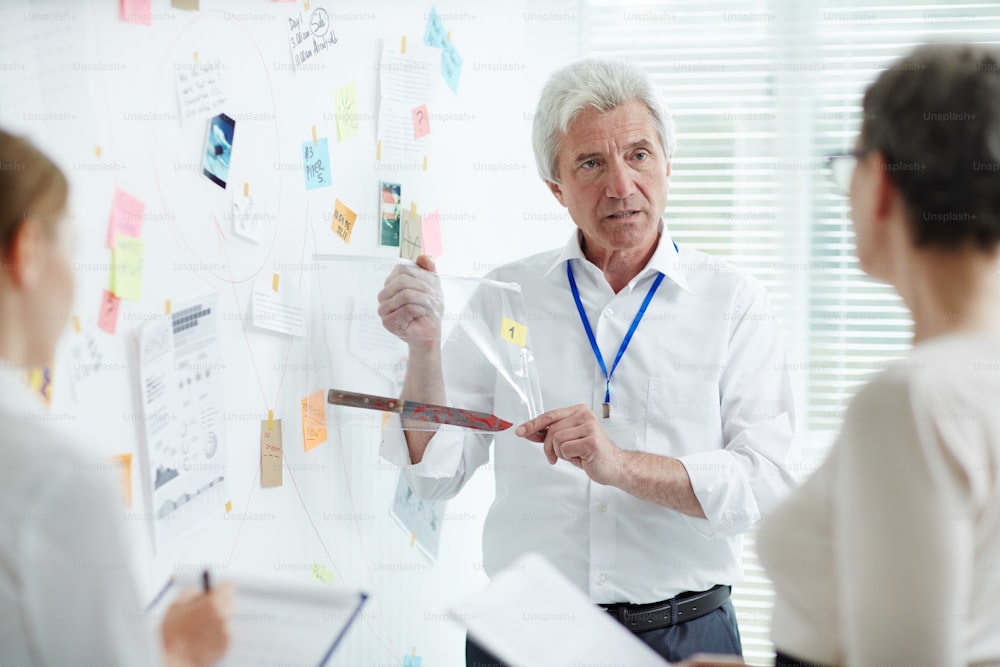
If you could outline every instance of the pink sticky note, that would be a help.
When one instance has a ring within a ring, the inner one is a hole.
[[[426,105],[421,105],[412,110],[414,133],[414,139],[418,139],[431,133],[429,125],[429,114]]]
[[[122,21],[148,26],[151,25],[151,0],[120,0],[119,5],[119,16]]]
[[[114,237],[118,235],[129,236],[135,238],[141,238],[144,210],[144,203],[121,189],[116,188],[112,204],[108,230],[107,245],[110,249],[114,247]]]
[[[107,290],[104,290],[102,296],[98,324],[100,328],[113,335],[115,333],[120,303],[120,299],[116,296]]]
[[[432,257],[438,257],[442,255],[442,247],[440,227],[440,216],[439,211],[435,211],[424,215],[422,221],[422,233],[423,253]]]

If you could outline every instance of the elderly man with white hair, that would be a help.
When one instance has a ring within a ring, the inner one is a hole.
[[[617,62],[585,59],[555,72],[543,90],[534,119],[533,142],[538,172],[577,227],[565,246],[497,268],[488,277],[520,284],[528,313],[528,338],[537,362],[544,406],[554,409],[496,436],[442,429],[435,432],[387,429],[381,454],[402,466],[413,491],[425,498],[450,499],[488,458],[494,440],[496,496],[487,516],[483,535],[484,571],[491,577],[528,551],[540,552],[600,605],[667,660],[681,660],[698,651],[739,655],[743,649],[729,591],[742,578],[741,536],[786,494],[794,482],[783,466],[791,450],[794,432],[794,406],[781,337],[763,286],[744,271],[672,240],[664,219],[675,139],[673,122],[649,77],[637,67]],[[440,311],[433,262],[421,256],[416,267],[397,268],[379,297],[383,325],[408,343],[410,354],[403,398],[444,404],[446,366],[461,365],[462,350],[440,347]],[[515,413],[512,396],[481,396],[477,407],[499,414]],[[467,665],[501,664],[471,641],[466,646]],[[463,377],[449,374],[448,393]]]

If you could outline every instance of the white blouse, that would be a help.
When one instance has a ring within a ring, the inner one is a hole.
[[[776,594],[772,634],[776,648],[792,656],[824,665],[895,665],[939,667],[1000,664],[1000,346],[1000,336],[981,334],[947,335],[918,345],[908,358],[875,377],[851,402],[839,437],[825,463],[760,525],[758,553],[774,583]]]
[[[148,626],[139,601],[132,564],[127,552],[121,504],[116,495],[109,463],[88,458],[80,447],[46,423],[59,415],[46,414],[38,401],[9,368],[0,369],[0,538],[0,666],[15,667],[82,665],[131,666],[161,665],[159,640]]]

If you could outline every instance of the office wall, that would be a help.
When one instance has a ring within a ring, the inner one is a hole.
[[[446,511],[437,563],[424,556],[389,515],[398,472],[378,457],[381,418],[339,424],[328,411],[328,442],[304,452],[298,404],[330,368],[315,362],[317,344],[331,350],[332,362],[349,353],[347,340],[316,342],[314,322],[306,339],[256,329],[246,318],[253,283],[279,273],[281,281],[300,286],[307,312],[314,297],[310,262],[314,254],[393,255],[396,251],[377,246],[379,180],[400,181],[404,206],[440,212],[443,249],[438,268],[446,274],[481,275],[500,262],[563,244],[573,226],[535,174],[530,146],[531,111],[545,75],[577,56],[578,11],[573,2],[439,2],[435,5],[463,61],[457,93],[440,80],[432,104],[427,170],[392,169],[375,158],[382,39],[420,44],[432,3],[312,0],[328,9],[338,42],[303,71],[293,70],[286,23],[304,4],[241,0],[202,0],[196,12],[154,0],[149,26],[121,20],[117,1],[24,0],[4,3],[0,13],[0,126],[28,135],[59,162],[71,180],[71,214],[78,233],[75,312],[82,331],[69,330],[54,362],[52,425],[71,430],[103,457],[132,453],[132,507],[126,512],[142,562],[144,593],[151,596],[169,572],[203,567],[308,580],[315,563],[335,574],[335,585],[365,590],[374,595],[335,663],[346,665],[397,665],[414,650],[428,666],[460,664],[464,635],[442,613],[446,603],[485,584],[480,549],[481,524],[492,497],[492,473],[482,470]],[[135,337],[143,323],[163,316],[166,301],[177,304],[209,294],[218,295],[231,512],[220,511],[200,528],[152,551],[142,469],[143,423]],[[225,112],[237,120],[230,184],[224,191],[199,173],[207,121],[180,121],[174,72],[192,61],[196,51],[201,61],[220,64],[226,97]],[[111,256],[105,237],[116,187],[144,202],[142,297],[122,302],[113,335],[97,327],[103,291],[109,287]],[[260,488],[259,428],[269,408],[282,423],[285,460],[281,487]],[[306,190],[300,151],[314,128],[329,141],[332,187]],[[267,233],[259,245],[232,233],[232,199],[246,182]],[[339,142],[333,93],[355,81],[361,125],[356,135]],[[81,335],[101,358],[96,374],[78,387],[72,380]],[[330,230],[337,198],[359,214],[349,245]]]

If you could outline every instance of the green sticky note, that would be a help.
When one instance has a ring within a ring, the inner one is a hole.
[[[338,140],[342,142],[357,132],[359,128],[359,113],[357,103],[356,82],[352,82],[343,86],[335,91],[335,104],[337,123]]]
[[[144,247],[144,240],[118,234],[115,238],[115,246],[112,252],[111,281],[111,292],[120,299],[135,301],[141,301]]]
[[[313,564],[311,580],[318,583],[325,584],[333,584],[335,579],[335,575],[318,563]]]

